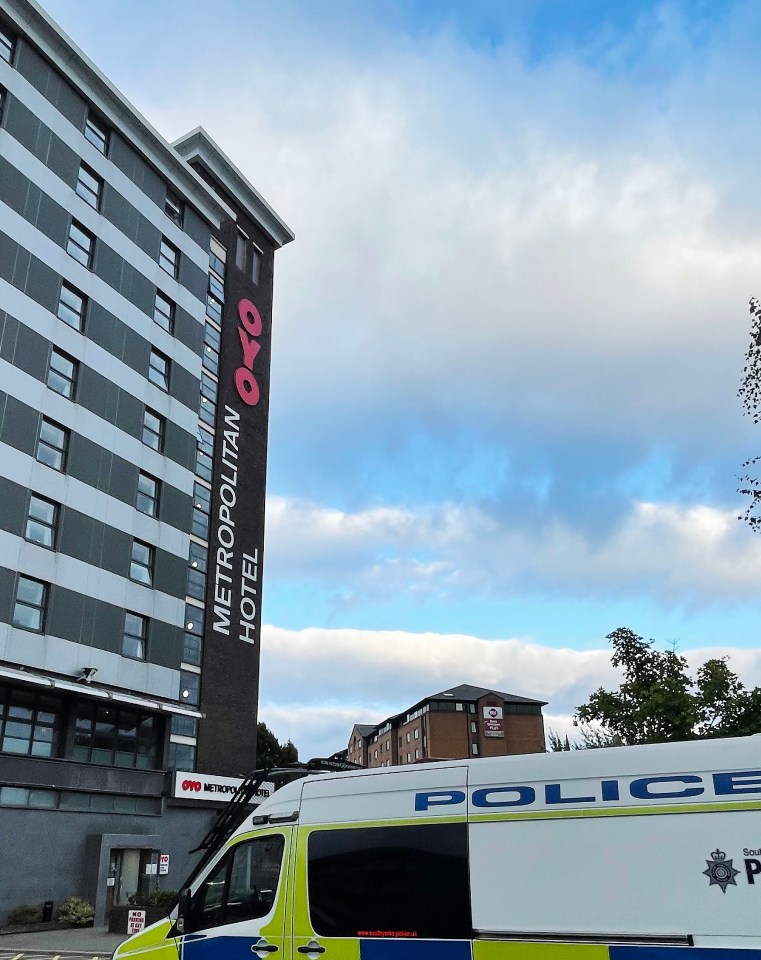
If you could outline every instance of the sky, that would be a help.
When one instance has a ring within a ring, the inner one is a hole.
[[[547,701],[545,726],[573,736],[572,713],[599,685],[616,685],[606,635],[621,625],[684,654],[692,665],[724,654],[747,686],[761,685],[761,538],[737,518],[745,506],[737,490],[742,461],[761,453],[761,428],[743,416],[737,393],[750,327],[748,299],[761,293],[761,107],[761,6],[751,0],[652,2],[648,0],[327,0],[218,0],[212,7],[177,0],[45,0],[45,7],[80,47],[169,141],[202,124],[297,235],[276,257],[260,714],[281,740],[292,738],[304,758],[344,748],[354,722],[375,723],[454,683],[470,683]]]

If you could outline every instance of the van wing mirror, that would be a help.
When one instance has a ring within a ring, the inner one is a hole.
[[[178,900],[177,915],[177,919],[175,925],[176,932],[179,934],[187,934],[190,930],[191,902],[191,891],[189,887],[185,887],[180,892]]]

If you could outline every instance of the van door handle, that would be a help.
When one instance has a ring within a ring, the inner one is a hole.
[[[297,948],[297,952],[304,954],[321,954],[325,952],[325,948],[320,945],[317,941],[311,940],[310,942]]]
[[[251,944],[251,951],[262,957],[266,954],[277,952],[279,948],[274,944],[268,942],[263,939],[255,944]]]

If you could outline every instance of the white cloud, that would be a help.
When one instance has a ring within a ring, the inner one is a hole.
[[[281,741],[291,737],[303,756],[323,756],[345,747],[354,722],[375,723],[405,709],[424,697],[457,684],[468,683],[547,701],[544,726],[573,736],[572,711],[600,686],[617,686],[619,677],[610,664],[609,648],[583,651],[545,647],[523,638],[487,640],[467,635],[417,634],[402,631],[330,630],[311,628],[293,631],[267,625],[263,628],[260,718],[270,726]],[[761,650],[739,650],[727,646],[687,653],[692,669],[711,657],[729,656],[731,667],[749,688],[761,684]]]
[[[388,600],[402,593],[419,595],[465,593],[503,596],[529,590],[581,595],[652,596],[665,605],[689,604],[697,607],[725,601],[746,601],[755,597],[761,576],[761,542],[737,521],[736,514],[703,505],[688,506],[635,502],[603,536],[558,520],[524,522],[519,518],[503,517],[480,508],[443,504],[419,508],[387,507],[348,512],[272,496],[268,505],[268,577],[279,580],[306,580],[332,586],[355,600]]]

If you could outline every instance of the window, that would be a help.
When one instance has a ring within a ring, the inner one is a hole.
[[[477,733],[477,724],[474,720],[470,722],[470,727],[471,733]]]
[[[62,283],[57,312],[57,317],[73,328],[79,331],[83,329],[86,311],[87,301],[84,295],[66,283]]]
[[[80,164],[76,188],[76,193],[95,210],[99,210],[102,194],[103,181],[97,174],[84,164]]]
[[[0,86],[0,123],[2,122],[3,112],[5,103],[5,99],[8,93]]]
[[[42,418],[35,456],[37,460],[61,472],[65,469],[69,438],[69,431],[50,420]]]
[[[48,589],[47,584],[37,580],[23,576],[19,576],[17,583],[15,601],[12,620],[13,626],[36,632],[43,632]]]
[[[198,732],[198,720],[192,717],[176,714],[172,716],[170,730],[171,733],[178,736],[196,737]]]
[[[54,549],[56,544],[56,538],[58,519],[58,505],[53,502],[35,494],[31,494],[29,502],[25,532],[25,538],[31,542]]]
[[[201,650],[203,627],[203,611],[197,607],[186,603],[185,612],[185,631],[182,661],[199,667],[201,663]]]
[[[208,540],[211,493],[209,489],[197,482],[194,484],[193,507],[193,513],[191,533],[205,540]]]
[[[416,760],[420,758],[420,753],[419,748],[416,748],[415,751],[415,758]]]
[[[163,442],[165,430],[165,421],[163,417],[146,407],[144,414],[142,435],[142,442],[151,448],[157,451],[161,451],[163,447]]]
[[[66,249],[67,253],[71,256],[78,262],[89,269],[92,267],[94,249],[95,245],[95,237],[79,224],[75,221],[72,221],[70,226]]]
[[[164,737],[160,737],[159,725],[155,717],[132,709],[117,708],[83,701],[77,705],[74,726],[73,746],[71,752],[72,759],[103,765],[143,769],[155,769],[158,765],[159,746]]]
[[[186,594],[202,601],[205,596],[207,564],[208,553],[207,548],[200,545],[194,541],[190,541],[189,552]]]
[[[78,362],[68,355],[54,347],[51,351],[46,380],[48,387],[68,399],[73,399],[75,391],[78,368]]]
[[[219,367],[220,333],[209,323],[205,324],[204,339],[203,367],[214,375],[218,375]]]
[[[202,370],[201,381],[201,395],[199,409],[199,416],[202,421],[212,426],[214,425],[216,414],[216,400],[218,388],[217,382],[210,376]]]
[[[317,936],[354,937],[392,935],[434,939],[470,939],[472,932],[468,878],[467,825],[462,823],[360,828],[312,832],[308,842],[308,891],[310,916]]]
[[[262,918],[271,912],[274,906],[279,883],[284,847],[284,838],[280,833],[236,844],[204,882],[193,897],[190,914],[190,931],[206,929],[221,925]]]
[[[196,749],[193,745],[170,742],[169,757],[169,767],[185,771],[195,771],[195,761]]]
[[[171,334],[173,332],[174,324],[175,307],[174,303],[157,290],[154,309],[154,321],[163,329]]]
[[[254,284],[258,285],[261,280],[261,271],[263,256],[262,252],[255,246],[252,248],[251,269],[251,278]]]
[[[241,270],[245,270],[246,264],[246,258],[247,238],[242,233],[238,232],[236,239],[235,264]]]
[[[224,278],[226,266],[226,248],[215,239],[211,237],[210,244],[209,265],[210,269],[216,272],[220,277]]]
[[[15,44],[15,37],[9,32],[5,26],[0,25],[0,58],[8,63],[12,63],[13,59]]]
[[[152,349],[150,354],[148,374],[149,381],[157,386],[168,393],[169,385],[170,362],[169,358],[157,350]]]
[[[134,613],[126,612],[125,617],[122,647],[122,655],[141,660],[146,660],[146,651],[148,622],[146,617]]]
[[[179,258],[179,251],[168,241],[162,237],[160,246],[159,261],[160,267],[171,276],[176,279],[178,270]]]
[[[108,150],[109,130],[105,124],[91,112],[87,115],[84,131],[84,137],[101,153],[106,155]]]
[[[139,471],[138,480],[136,502],[136,509],[141,512],[149,516],[154,517],[158,516],[158,511],[160,487],[160,483],[157,479],[142,471]]]
[[[222,314],[223,306],[221,302],[209,292],[207,296],[207,306],[206,313],[209,318],[221,326],[222,320]]]
[[[147,586],[152,587],[154,558],[154,548],[151,546],[138,540],[133,540],[132,547],[129,575],[132,580]]]
[[[165,201],[165,213],[178,227],[182,228],[184,213],[184,203],[170,190],[168,190]]]
[[[61,723],[61,702],[56,698],[34,690],[22,689],[0,686],[0,752],[45,757],[57,755],[59,734]],[[13,802],[9,796],[3,802]]]
[[[212,463],[211,450],[213,449],[210,443],[199,442],[197,445],[195,473],[200,478],[210,482],[212,478]]]
[[[471,745],[471,751],[472,755],[477,756],[479,753],[479,748],[478,744],[474,743],[472,744]]]
[[[410,732],[407,732],[406,735],[406,742],[409,743],[410,743],[411,737]]]
[[[415,740],[419,739],[420,732],[418,728],[417,727],[414,731],[413,736]]]
[[[198,705],[200,697],[200,675],[191,671],[185,670],[180,670],[180,699],[191,705]]]

